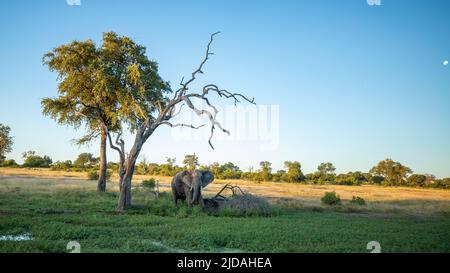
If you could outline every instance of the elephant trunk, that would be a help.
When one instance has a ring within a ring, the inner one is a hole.
[[[192,200],[193,204],[198,204],[200,203],[199,199],[201,198],[201,183],[197,183],[195,184],[194,185],[193,192],[193,196]]]

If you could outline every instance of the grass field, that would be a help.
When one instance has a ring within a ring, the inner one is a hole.
[[[209,216],[197,209],[190,211],[183,205],[176,207],[171,203],[169,193],[164,193],[157,199],[145,190],[136,188],[133,193],[135,208],[123,215],[115,211],[117,196],[115,181],[108,184],[109,192],[101,195],[95,192],[96,182],[87,181],[82,173],[57,173],[41,170],[11,169],[0,169],[0,252],[69,252],[66,248],[68,241],[80,242],[82,252],[369,252],[366,248],[368,241],[379,241],[382,252],[450,252],[450,192],[441,190],[402,188],[388,188],[372,186],[353,187],[349,186],[320,186],[267,183],[257,184],[245,181],[231,181],[252,193],[267,197],[274,206],[273,216],[268,217],[241,217]],[[339,207],[328,207],[319,203],[324,191],[335,190],[345,200]],[[353,206],[347,202],[354,194],[363,197],[369,202],[366,206]],[[4,240],[8,236],[28,235],[33,240],[23,241]],[[205,194],[213,194],[225,181],[216,181]],[[169,178],[160,178],[162,191],[167,191]],[[137,176],[136,181],[146,178]]]

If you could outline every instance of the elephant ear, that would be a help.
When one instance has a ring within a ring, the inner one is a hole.
[[[209,171],[203,171],[202,176],[202,186],[203,188],[210,184],[214,179],[214,175]]]

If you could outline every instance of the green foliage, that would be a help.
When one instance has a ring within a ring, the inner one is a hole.
[[[328,162],[329,163],[321,163],[317,168],[319,173],[323,175],[329,175],[334,174],[334,173],[336,169],[333,164]]]
[[[421,187],[425,186],[427,179],[428,178],[424,175],[416,174],[412,174],[414,175],[409,176],[407,180],[407,184],[408,186]]]
[[[364,183],[368,182],[367,177],[367,176],[360,172],[350,172],[346,174],[341,174],[336,177],[336,184],[341,185],[351,185],[358,186],[363,184]]]
[[[96,170],[92,170],[94,169],[90,170],[87,172],[87,176],[89,180],[98,180],[99,178],[99,172]]]
[[[84,169],[95,167],[99,163],[100,159],[93,156],[93,154],[89,153],[83,153],[79,155],[78,156],[77,158],[73,163],[74,166],[79,168]]]
[[[99,171],[97,170],[92,169],[87,172],[87,176],[88,180],[98,180],[99,178]],[[106,175],[106,179],[109,181],[112,175],[112,174],[110,170],[107,170]]]
[[[242,175],[242,171],[240,170],[238,166],[235,165],[231,162],[229,162],[221,165],[218,163],[214,163],[208,166],[201,166],[200,169],[205,170],[209,170],[213,173],[215,178],[218,179],[240,179]]]
[[[398,186],[405,185],[407,176],[412,173],[412,170],[398,162],[396,162],[391,159],[388,159],[381,161],[374,167],[369,171],[374,175],[379,176],[383,176],[385,185]]]
[[[23,153],[24,162],[23,167],[27,167],[44,168],[48,168],[50,167],[52,163],[52,159],[48,156],[41,156],[37,155],[35,151],[29,151]]]
[[[114,172],[118,172],[119,168],[119,164],[114,162],[108,162],[107,167],[110,170]]]
[[[379,184],[378,185],[383,183],[384,182],[384,178],[383,176],[376,175],[372,176],[371,181],[370,179],[371,183],[375,184]]]
[[[357,205],[361,206],[366,205],[366,201],[362,198],[358,196],[353,196],[351,201],[349,202],[354,205]]]
[[[16,161],[12,159],[8,159],[6,160],[1,161],[0,159],[0,167],[16,167],[20,166],[16,163]]]
[[[195,170],[199,165],[199,161],[198,157],[194,154],[192,155],[186,155],[183,161],[184,166],[185,164],[186,169],[191,170]]]
[[[63,162],[59,161],[58,161],[52,164],[51,169],[54,170],[58,170],[71,171],[74,166],[71,160],[67,160]]]
[[[336,175],[334,174],[325,174],[318,171],[314,173],[306,175],[307,180],[312,183],[315,184],[334,184],[335,182]]]
[[[60,80],[58,87],[59,96],[55,98],[45,98],[41,101],[43,114],[52,118],[60,124],[73,126],[77,128],[84,124],[88,131],[87,135],[78,141],[79,144],[84,144],[94,139],[98,134],[102,127],[102,123],[109,127],[110,131],[116,129],[117,125],[117,111],[116,106],[117,94],[113,92],[107,92],[108,86],[119,86],[113,80],[108,73],[104,51],[100,48],[96,48],[95,43],[91,40],[84,41],[75,41],[69,44],[60,46],[48,53],[43,58],[43,64],[48,66],[49,70],[57,72]]]
[[[147,161],[147,159],[145,155],[144,155],[142,156],[141,157],[141,162],[137,164],[136,165],[135,170],[136,174],[148,174],[149,172],[149,165]]]
[[[143,187],[148,189],[153,190],[156,186],[157,181],[153,178],[149,178],[151,179],[143,180],[141,183]]]
[[[0,165],[5,159],[5,155],[10,152],[11,152],[13,143],[13,139],[10,135],[10,127],[4,125],[0,123]]]
[[[450,178],[445,178],[443,179],[436,179],[432,184],[428,185],[433,188],[450,189]]]
[[[289,182],[293,182],[288,178],[287,173],[285,170],[279,170],[274,174],[272,174],[272,181],[275,182],[280,182],[284,181]]]
[[[284,164],[287,169],[287,173],[285,175],[281,175],[280,180],[291,182],[302,182],[306,180],[306,178],[302,172],[301,169],[301,165],[300,163],[296,161],[292,162],[287,160]]]
[[[337,192],[326,192],[324,196],[321,199],[322,203],[329,205],[339,205],[341,204],[341,200],[339,196],[335,193]]]
[[[256,179],[256,181],[269,181],[273,178],[272,177],[271,171],[272,173],[271,163],[267,161],[262,161],[264,162],[260,162],[260,168],[258,176]]]

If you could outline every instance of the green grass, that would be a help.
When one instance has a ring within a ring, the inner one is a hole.
[[[368,252],[365,247],[369,241],[381,242],[382,252],[450,252],[450,217],[443,215],[427,216],[375,215],[344,212],[291,209],[279,206],[271,217],[226,217],[210,216],[197,209],[190,211],[183,205],[175,206],[171,203],[170,195],[165,193],[158,199],[142,190],[134,193],[134,202],[137,206],[125,214],[120,214],[115,211],[117,193],[98,194],[94,191],[60,190],[36,191],[16,187],[12,188],[0,188],[0,236],[30,233],[36,240],[22,242],[0,241],[0,252],[68,252],[65,247],[69,241],[78,241],[81,245],[81,252],[279,252]]]

